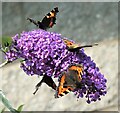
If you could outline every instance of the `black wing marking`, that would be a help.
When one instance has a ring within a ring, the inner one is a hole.
[[[50,87],[55,90],[56,90],[56,86],[57,87],[55,83],[52,78],[46,75],[44,75],[41,81],[36,85],[36,89],[33,94],[37,94],[36,93],[41,85],[43,84],[41,83],[45,83]]]

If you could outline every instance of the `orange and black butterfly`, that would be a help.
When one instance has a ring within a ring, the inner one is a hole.
[[[61,97],[65,95],[71,91],[73,91],[77,88],[80,88],[81,87],[81,83],[83,72],[83,66],[79,64],[73,64],[75,65],[70,65],[68,68],[67,72],[63,72],[59,79],[59,84],[57,88],[57,91],[55,95],[55,98],[57,98]]]
[[[80,49],[88,47],[92,47],[97,45],[99,44],[88,45],[80,46],[80,45],[73,42],[67,39],[63,39],[63,40],[66,45],[68,50],[72,52],[76,51]]]
[[[55,23],[56,21],[56,16],[58,12],[59,12],[58,7],[55,7],[52,11],[47,14],[42,20],[43,21],[36,21],[30,18],[27,18],[27,20],[28,20],[34,24],[39,28],[45,30],[49,28],[53,27],[53,25],[57,23]]]

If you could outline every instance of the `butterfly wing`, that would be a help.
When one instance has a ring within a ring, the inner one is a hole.
[[[63,73],[59,79],[59,83],[55,97],[56,98],[57,98],[61,97],[65,95],[74,89],[67,83],[67,81],[66,77],[67,77],[66,73]]]
[[[38,91],[39,87],[43,84],[41,83],[45,83],[50,87],[55,90],[56,90],[56,85],[52,78],[46,75],[44,75],[41,81],[36,85],[36,89],[34,93],[32,94],[34,94]]]
[[[43,28],[41,29],[47,30],[45,29],[50,28],[50,24],[52,23],[51,28],[53,25],[53,23],[52,18],[47,18],[47,16],[45,16],[40,24],[42,24]],[[41,28],[40,25],[39,28]]]
[[[74,44],[67,49],[72,52],[78,51],[78,50],[83,48],[92,47],[97,45],[99,44],[88,45],[80,46],[76,44]]]
[[[63,40],[66,45],[68,50],[72,52],[78,50],[80,49],[78,49],[79,45],[67,39],[63,39]]]
[[[64,42],[68,48],[70,48],[74,46],[75,44],[75,43],[67,39],[63,39]],[[78,46],[76,43],[76,48]]]
[[[37,26],[38,26],[38,22],[37,22],[31,18],[27,18],[28,21],[29,19],[29,21]]]
[[[42,23],[44,27],[44,31],[45,30],[48,28],[54,27],[52,26],[57,23],[55,23],[56,21],[56,15],[59,11],[58,12],[58,7],[55,8],[49,13],[44,17],[41,23]]]

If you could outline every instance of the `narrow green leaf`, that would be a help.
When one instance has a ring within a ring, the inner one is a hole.
[[[1,111],[0,109],[0,113],[3,113],[4,112],[6,108],[4,107]]]
[[[24,104],[20,105],[17,109],[17,111],[21,112],[23,108]]]
[[[13,113],[20,113],[15,109],[14,109],[8,99],[7,99],[1,89],[0,91],[0,101]]]

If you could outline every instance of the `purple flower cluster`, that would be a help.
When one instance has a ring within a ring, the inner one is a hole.
[[[74,91],[75,95],[77,95],[78,98],[81,97],[85,96],[87,98],[87,102],[89,103],[92,101],[100,100],[100,96],[106,94],[106,79],[105,79],[103,74],[100,73],[98,67],[96,67],[96,64],[92,61],[90,57],[85,54],[83,49],[82,49],[77,52],[69,52],[65,44],[62,39],[65,38],[61,36],[61,34],[50,32],[38,29],[39,30],[35,30],[27,32],[22,32],[19,36],[18,34],[13,37],[13,41],[12,45],[10,49],[6,54],[6,58],[10,61],[17,60],[15,59],[22,58],[21,67],[28,75],[34,75],[34,74],[42,76],[45,74],[48,76],[50,76],[59,77],[62,72],[67,70],[68,66],[71,64],[82,64],[84,67],[84,74],[82,77],[82,83],[81,81],[82,86]]]
[[[84,68],[84,75],[82,76],[81,87],[82,88],[76,89],[74,92],[76,96],[77,94],[78,99],[79,97],[83,98],[84,94],[87,99],[87,103],[91,103],[89,102],[94,101],[101,100],[100,96],[103,95],[103,96],[107,93],[106,90],[106,84],[107,80],[103,77],[105,76],[99,72],[99,68],[95,66],[97,65],[92,61],[90,57],[88,56],[83,52],[80,52],[77,54],[80,59],[82,60],[81,64],[83,64]]]

